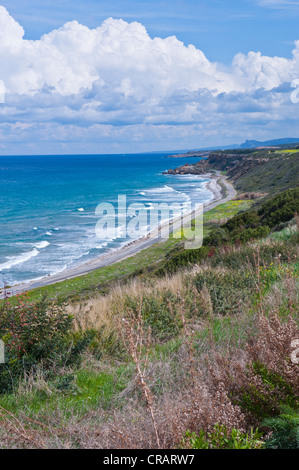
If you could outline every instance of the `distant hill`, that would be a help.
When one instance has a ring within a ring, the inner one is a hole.
[[[297,138],[284,138],[265,141],[250,140],[246,140],[243,144],[235,144],[219,146],[209,147],[194,149],[187,151],[182,150],[178,151],[172,151],[172,154],[167,156],[169,157],[184,158],[189,157],[193,157],[203,156],[199,153],[206,152],[226,150],[249,149],[257,148],[262,147],[284,147],[290,145],[299,144],[299,137]]]
[[[210,152],[208,157],[199,160],[192,164],[188,163],[177,168],[166,171],[165,174],[175,175],[180,174],[184,175],[189,174],[201,175],[209,173],[211,170],[224,171],[233,183],[236,190],[240,192],[258,192],[271,194],[298,187],[299,163],[299,146],[293,145],[293,149],[285,148],[286,145],[291,148],[291,144],[285,144],[270,150],[270,143],[268,148],[259,148],[226,150]]]
[[[299,146],[299,138],[280,138],[282,139],[277,139],[261,142],[262,141],[250,140],[246,140],[245,143],[241,144],[240,147],[245,149],[252,148],[270,146],[278,146],[288,144],[294,144],[298,143]]]

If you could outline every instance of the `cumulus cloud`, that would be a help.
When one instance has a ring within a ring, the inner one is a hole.
[[[156,129],[156,143],[171,138],[173,128],[177,126],[177,135],[186,140],[196,129],[204,136],[215,137],[216,127],[220,137],[233,138],[228,128],[238,122],[238,130],[242,135],[256,123],[266,123],[268,118],[281,123],[286,116],[278,113],[286,112],[290,117],[290,83],[299,76],[299,40],[295,44],[292,58],[268,57],[258,52],[235,55],[230,68],[209,61],[203,52],[192,45],[186,46],[174,36],[166,38],[151,38],[142,24],[109,18],[94,30],[73,21],[35,41],[24,39],[24,30],[9,14],[4,7],[0,7],[0,78],[6,87],[6,102],[0,106],[0,136],[9,146],[12,141],[20,142],[33,137],[41,142],[44,138],[43,132],[58,142],[86,141],[110,138],[125,142],[129,131],[132,141],[146,142],[145,129]]]

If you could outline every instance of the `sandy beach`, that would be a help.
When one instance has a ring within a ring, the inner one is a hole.
[[[16,295],[26,291],[60,282],[77,277],[106,266],[117,263],[134,255],[160,241],[159,232],[163,227],[157,227],[149,234],[136,240],[133,240],[120,248],[106,253],[90,261],[76,267],[64,271],[54,275],[48,276],[32,282],[15,285],[9,288],[10,295]],[[213,199],[204,204],[203,212],[209,211],[218,205],[227,202],[235,197],[236,192],[231,184],[227,182],[227,178],[217,173],[200,176],[211,180],[207,182],[206,188],[213,193]],[[181,216],[170,221],[170,232],[174,231],[181,226]],[[227,196],[223,198],[218,181],[220,179],[227,189]],[[194,215],[193,212],[184,216],[184,220],[192,219]]]

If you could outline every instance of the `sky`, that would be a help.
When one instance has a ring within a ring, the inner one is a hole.
[[[241,143],[247,139],[266,140],[282,137],[299,137],[299,0],[163,0],[139,1],[125,0],[28,0],[0,1],[0,154],[129,153],[178,149],[192,149]]]

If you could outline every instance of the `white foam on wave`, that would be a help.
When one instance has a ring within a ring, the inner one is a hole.
[[[47,241],[43,241],[36,243],[34,246],[39,249],[41,249],[46,247],[51,244]]]
[[[68,265],[66,264],[63,265],[63,266],[57,269],[53,270],[52,271],[50,274],[52,276],[60,273],[67,270],[68,269]]]
[[[108,246],[108,242],[104,242],[106,243],[102,243],[101,245],[96,246],[96,249],[101,249],[107,246]]]
[[[143,195],[150,194],[159,194],[173,192],[177,192],[175,189],[167,185],[162,186],[164,187],[159,187],[150,189],[143,191]],[[141,192],[140,194],[142,194]]]
[[[47,231],[45,235],[52,236],[53,234],[49,231]]]
[[[29,252],[24,253],[18,256],[14,257],[6,258],[9,260],[8,261],[0,265],[0,271],[7,269],[9,269],[14,266],[20,264],[21,264],[29,260],[33,257],[37,256],[40,252],[35,248]]]
[[[90,252],[88,251],[86,252],[81,254],[73,258],[73,260],[76,260],[88,255],[89,255]]]
[[[84,208],[78,208],[77,210],[80,212],[84,212]]]
[[[159,202],[162,202],[164,199],[164,194],[166,198],[167,198],[168,202],[190,202],[191,200],[190,195],[185,192],[187,188],[186,186],[182,185],[178,186],[178,188],[167,186],[169,185],[165,185],[162,187],[148,190],[144,191],[150,196],[154,197],[155,199],[159,198]],[[162,195],[162,200],[160,200],[159,195]],[[151,207],[147,207],[147,209],[151,210]],[[188,190],[189,188],[190,184],[189,186],[188,184]],[[170,197],[171,199],[168,198]]]

